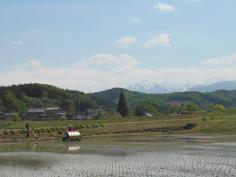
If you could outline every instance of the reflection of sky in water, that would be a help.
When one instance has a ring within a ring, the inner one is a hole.
[[[128,136],[101,138],[90,139],[86,139],[80,142],[72,142],[50,141],[39,141],[12,143],[0,143],[0,152],[52,152],[56,153],[91,154],[107,155],[120,156],[118,155],[124,156],[128,154],[131,154],[137,151],[175,150],[184,148],[207,149],[217,149],[223,146],[232,147],[236,146],[235,140],[236,135],[234,136],[198,136],[194,135],[190,136],[186,135],[172,136],[152,136],[154,135],[146,136],[141,136],[137,135],[135,136]],[[224,142],[226,138],[229,142]]]
[[[13,167],[30,168],[42,168],[50,166],[52,163],[53,165],[53,159],[47,158],[43,158],[39,155],[41,154],[29,153],[25,153],[19,152],[17,153],[0,153],[0,167],[4,166]]]
[[[236,173],[236,154],[235,141],[223,142],[221,138],[217,140],[214,138],[213,142],[210,138],[202,137],[209,140],[208,142],[196,139],[195,137],[188,137],[192,140],[193,139],[197,141],[185,141],[187,138],[177,138],[173,137],[173,141],[166,141],[158,142],[156,136],[152,141],[152,137],[147,137],[148,140],[140,144],[141,140],[136,137],[132,137],[132,141],[127,141],[130,137],[125,137],[126,141],[122,141],[122,138],[107,141],[99,139],[77,143],[47,142],[11,143],[5,144],[1,144],[0,149],[0,177],[29,177],[33,176],[37,177],[42,176],[58,177],[79,176],[114,176],[141,177],[172,176],[181,177],[185,176],[198,177],[228,176],[233,177]],[[136,144],[134,139],[137,139]]]

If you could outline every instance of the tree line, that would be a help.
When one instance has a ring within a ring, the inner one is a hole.
[[[22,85],[15,85],[8,87],[0,87],[0,112],[26,112],[30,108],[35,108],[56,107],[60,107],[67,112],[68,116],[71,117],[75,115],[79,111],[84,111],[89,108],[98,108],[97,102],[89,96],[81,92],[61,89],[53,86],[42,84],[26,84]]]

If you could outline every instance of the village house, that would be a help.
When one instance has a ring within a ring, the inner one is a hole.
[[[100,109],[87,109],[86,111],[80,112],[76,115],[75,119],[80,120],[96,119],[97,119],[101,116],[103,111]]]
[[[65,111],[64,111],[58,107],[49,107],[45,109],[45,117],[48,118],[59,118],[65,116],[66,112],[65,114]]]
[[[62,117],[65,116],[65,112],[58,107],[49,107],[47,108],[38,108],[28,109],[27,113],[25,117],[27,118],[25,119],[35,120],[39,120],[48,119],[52,120],[53,119],[57,119]]]
[[[0,113],[0,119],[4,120],[12,118],[17,117],[18,114],[16,113]]]
[[[32,109],[28,109],[27,114],[25,115],[27,119],[44,119],[45,117],[45,110],[41,108],[34,108]]]

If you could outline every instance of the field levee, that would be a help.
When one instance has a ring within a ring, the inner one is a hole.
[[[82,137],[91,136],[98,136],[107,135],[112,136],[121,134],[138,133],[147,133],[170,134],[187,134],[202,133],[206,134],[215,133],[236,133],[236,111],[228,110],[223,111],[213,112],[209,113],[205,112],[183,115],[171,115],[169,116],[165,115],[148,118],[146,117],[135,117],[131,116],[122,118],[123,117],[105,117],[98,120],[65,120],[43,121],[31,121],[30,124],[31,131],[30,136],[30,140],[39,139],[45,139],[49,140],[54,139],[61,139],[68,125],[70,124],[81,132]],[[6,121],[2,120],[0,123],[0,141],[14,141],[25,140],[25,133],[24,131],[25,121]]]

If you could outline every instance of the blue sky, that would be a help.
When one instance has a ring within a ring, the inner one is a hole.
[[[157,83],[175,85],[206,83],[224,80],[232,80],[236,79],[235,67],[236,55],[235,43],[236,39],[236,25],[234,21],[236,14],[236,0],[219,1],[211,0],[123,0],[116,1],[104,0],[42,0],[38,1],[34,0],[0,0],[0,85],[6,85],[33,82],[51,83],[61,87],[87,91],[95,91],[113,87],[125,87],[141,80],[149,80]]]

